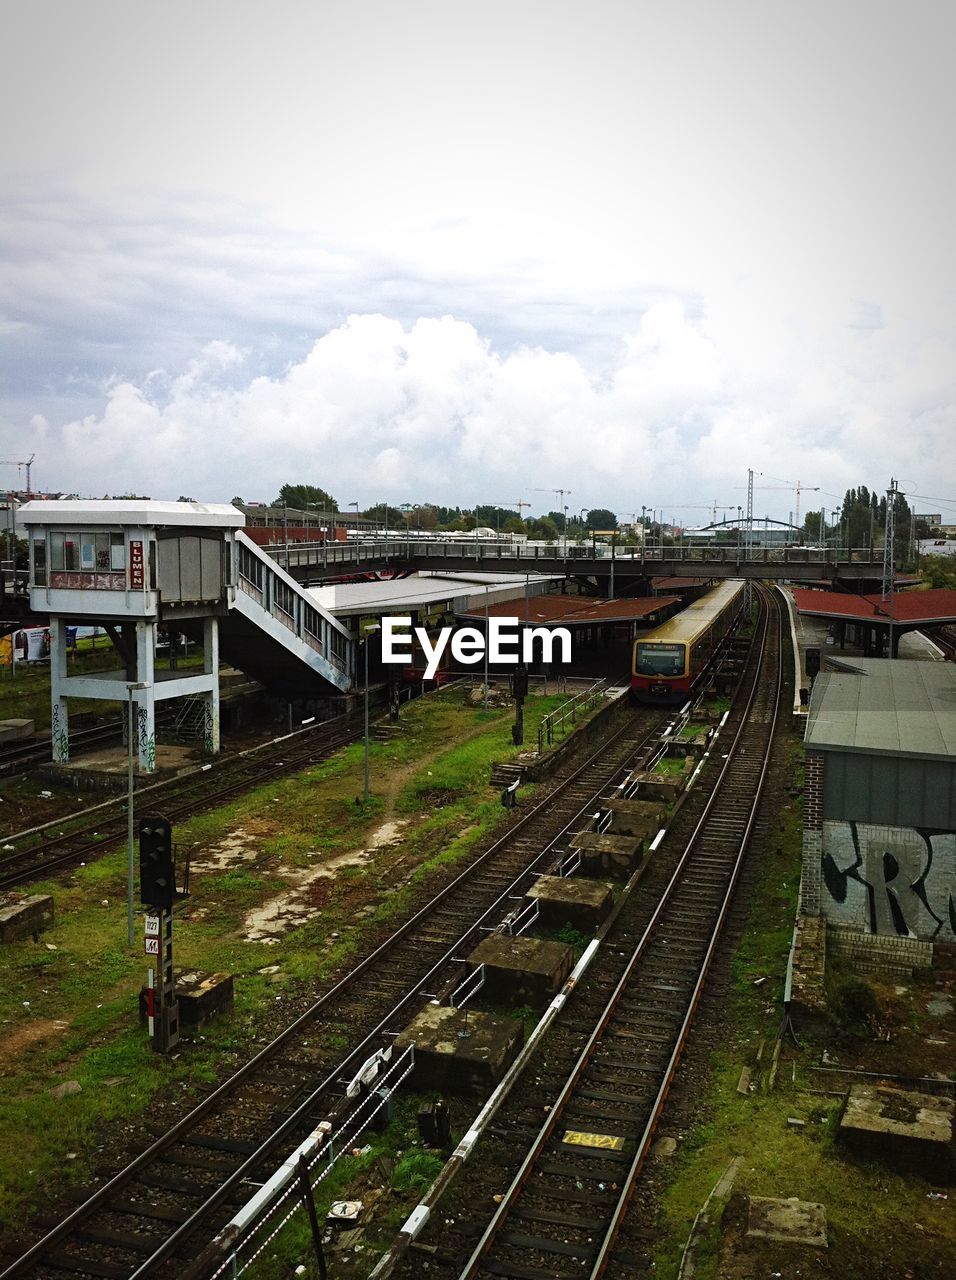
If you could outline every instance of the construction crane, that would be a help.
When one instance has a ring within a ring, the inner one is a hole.
[[[28,496],[32,493],[31,484],[31,468],[36,456],[34,452],[28,460],[0,460],[0,465],[18,466],[18,480],[21,468],[26,468],[26,492]]]
[[[714,503],[704,504],[666,504],[666,509],[671,510],[698,509],[702,509],[711,513],[711,523],[716,524],[718,511],[733,511],[738,509],[737,505],[723,504],[718,504],[715,498]]]
[[[531,491],[538,492],[546,492],[559,497],[560,509],[563,515],[567,512],[567,508],[564,501],[565,495],[571,495],[571,490],[558,487],[533,487]]]
[[[760,486],[753,486],[757,489],[771,490],[776,489],[793,489],[795,493],[795,504],[793,524],[796,528],[800,528],[800,508],[801,492],[805,491],[818,492],[821,486],[814,486],[804,485],[799,479],[795,482],[767,475],[767,479],[781,481],[777,484]],[[760,477],[767,473],[759,472]]]

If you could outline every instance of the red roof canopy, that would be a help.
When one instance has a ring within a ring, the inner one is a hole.
[[[870,619],[883,622],[938,624],[956,621],[956,590],[940,589],[895,593],[891,612],[889,601],[883,602],[880,593],[863,596],[793,587],[792,591],[799,614],[851,620]]]

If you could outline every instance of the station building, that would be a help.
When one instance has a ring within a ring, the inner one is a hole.
[[[231,505],[145,500],[51,500],[26,503],[19,516],[29,535],[31,608],[38,614],[49,615],[53,759],[64,764],[69,758],[69,700],[76,697],[133,702],[139,770],[152,773],[156,767],[155,709],[157,701],[189,697],[201,700],[204,710],[204,745],[208,753],[219,751],[219,655],[277,692],[343,693],[352,683],[356,644],[348,629],[317,602],[243,532],[244,516]],[[93,625],[106,630],[122,665],[113,670],[81,675],[68,674],[66,626]],[[155,661],[158,628],[164,624],[203,643],[204,670],[159,670]]]
[[[952,663],[830,658],[843,669],[819,674],[813,686],[805,738],[806,765],[801,912],[863,934],[937,944],[956,942],[956,668]]]

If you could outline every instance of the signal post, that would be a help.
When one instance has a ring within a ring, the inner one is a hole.
[[[175,886],[175,863],[170,822],[160,817],[141,818],[139,829],[140,859],[140,894],[142,903],[146,908],[144,951],[155,963],[148,970],[147,1004],[148,1027],[153,1051],[161,1053],[169,1053],[179,1043],[179,1010],[173,974],[173,903],[188,896],[188,888],[178,893]]]

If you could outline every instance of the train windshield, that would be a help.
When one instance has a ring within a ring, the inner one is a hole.
[[[637,643],[636,673],[643,675],[676,676],[683,674],[684,668],[684,654],[685,646],[681,644]]]

